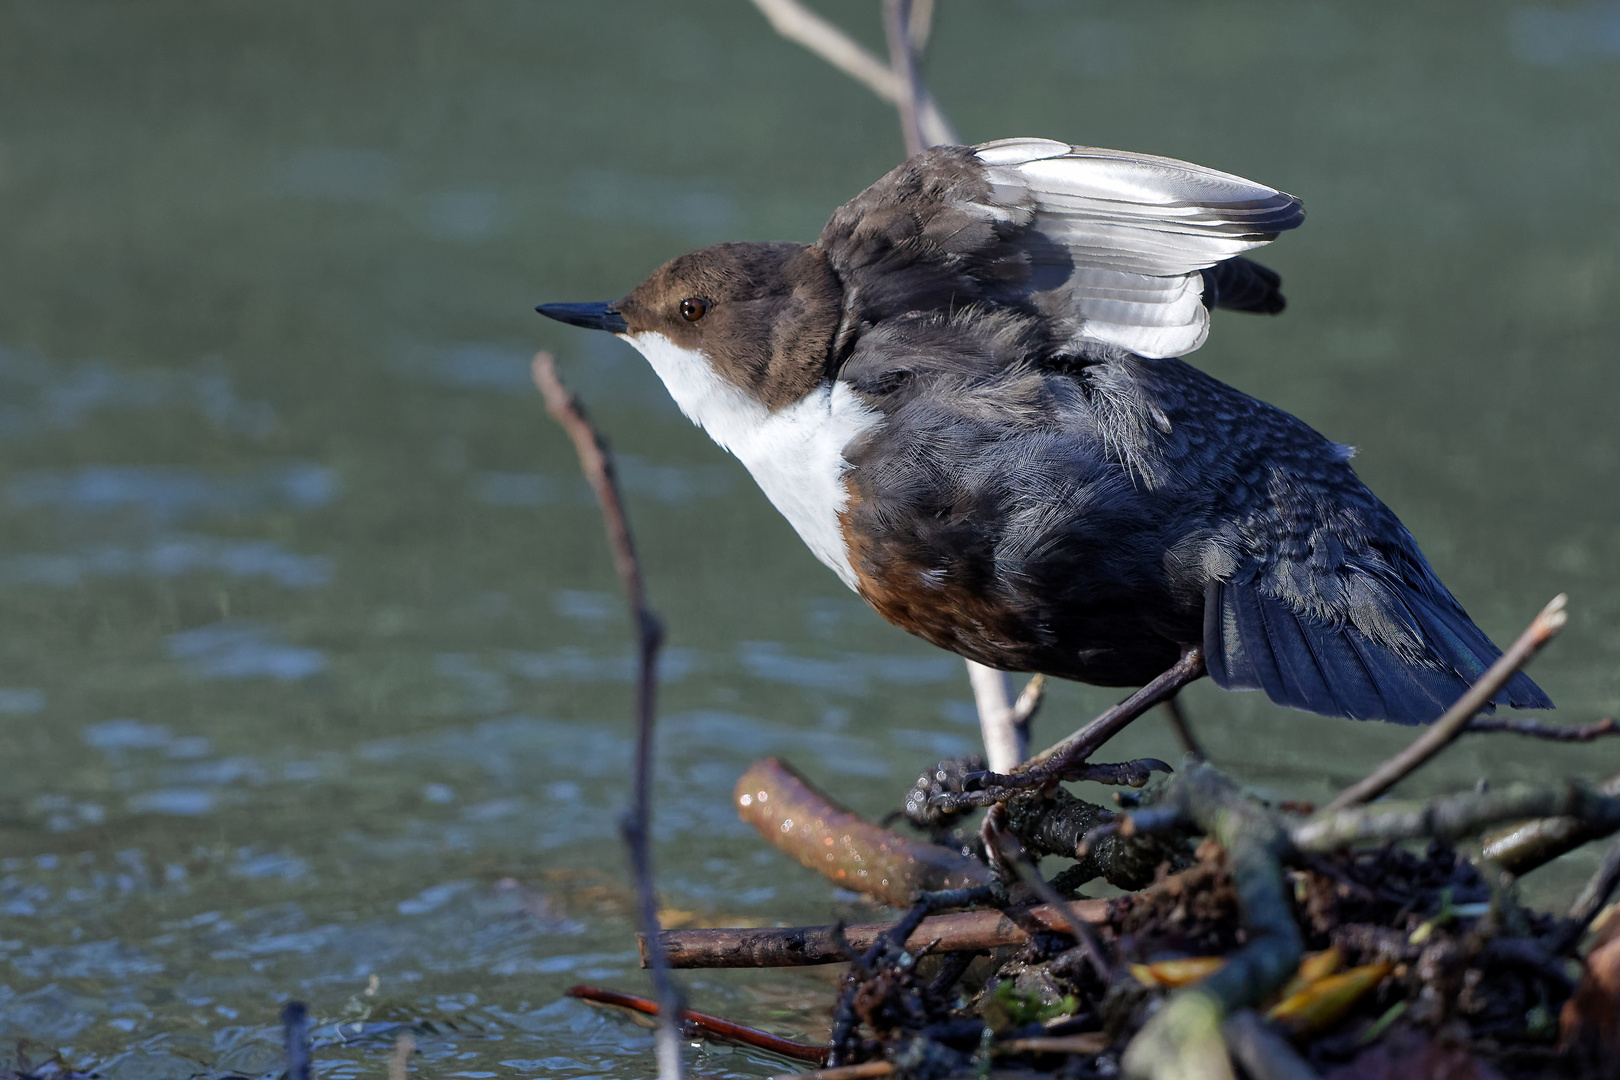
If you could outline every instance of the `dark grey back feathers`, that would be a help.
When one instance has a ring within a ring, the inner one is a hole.
[[[888,420],[850,449],[845,531],[863,594],[888,618],[942,646],[1000,668],[1040,671],[1106,685],[1139,685],[1171,666],[1183,645],[1203,644],[1214,681],[1230,689],[1262,689],[1276,702],[1320,713],[1412,723],[1434,719],[1499,653],[1438,580],[1402,524],[1354,475],[1346,448],[1173,357],[1202,341],[1211,305],[1271,313],[1283,308],[1277,275],[1237,256],[1303,219],[1298,200],[1266,187],[1180,163],[1027,139],[977,148],[938,148],[908,162],[834,213],[819,241],[844,289],[837,376]],[[1497,704],[1549,709],[1551,701],[1522,674],[1497,694]]]

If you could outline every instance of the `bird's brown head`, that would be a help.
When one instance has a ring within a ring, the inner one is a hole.
[[[538,312],[565,322],[610,331],[626,338],[647,356],[683,409],[694,414],[667,355],[699,356],[717,379],[736,387],[772,411],[801,399],[826,378],[841,309],[842,289],[820,248],[790,243],[727,243],[683,254],[660,267],[623,299],[609,304],[557,304],[540,306]]]

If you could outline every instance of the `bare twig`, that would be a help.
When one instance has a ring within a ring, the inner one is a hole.
[[[389,1058],[388,1080],[408,1080],[410,1060],[415,1051],[415,1040],[409,1032],[400,1034],[396,1040],[393,1051]]]
[[[1168,699],[1162,704],[1173,732],[1183,751],[1198,760],[1208,760],[1208,756],[1191,729],[1178,695]]]
[[[1021,848],[1016,838],[1007,833],[1001,833],[999,837],[1004,855],[1017,871],[1019,878],[1037,894],[1047,906],[1061,913],[1068,931],[1083,950],[1087,961],[1102,984],[1106,986],[1112,982],[1112,971],[1102,947],[1090,925],[1077,913],[1071,912],[1070,906],[1041,875],[1037,867]]]
[[[1127,1072],[1163,1080],[1173,1077],[1214,1076],[1219,1072],[1189,1071],[1189,1065],[1225,1059],[1221,1024],[1231,1012],[1254,1004],[1282,986],[1297,966],[1303,946],[1282,871],[1282,857],[1288,853],[1290,837],[1273,814],[1244,796],[1236,784],[1208,765],[1199,763],[1177,775],[1165,790],[1163,805],[1197,826],[1225,849],[1247,939],[1221,968],[1191,986],[1178,990],[1132,1039],[1122,1060]]]
[[[1612,832],[1620,825],[1620,800],[1578,783],[1566,782],[1547,786],[1515,784],[1482,792],[1464,792],[1421,802],[1387,802],[1320,812],[1289,831],[1294,844],[1300,851],[1323,852],[1366,841],[1389,842],[1420,838],[1456,840],[1468,837],[1495,823],[1533,817],[1569,816]]]
[[[309,1015],[305,1004],[299,1001],[288,1001],[281,1012],[287,1080],[311,1080],[312,1070]]]
[[[673,968],[734,968],[807,966],[846,962],[849,956],[839,942],[837,926],[668,930],[660,935],[662,954]],[[1013,911],[1013,916],[993,909],[930,916],[922,920],[904,942],[908,951],[938,953],[992,949],[1028,941],[1026,926],[1036,926],[1054,932],[1069,933],[1066,915],[1046,904]],[[841,933],[849,949],[864,952],[884,933],[892,930],[896,923],[844,926]],[[1066,905],[1074,917],[1092,925],[1108,922],[1108,900],[1075,900]],[[640,943],[644,966],[652,953],[645,939]]]
[[[1047,687],[1046,678],[1043,674],[1035,674],[1028,681],[1014,703],[1013,710],[1013,722],[1024,729],[1023,738],[1027,743],[1028,735],[1027,728],[1044,702]]]
[[[638,637],[638,671],[636,701],[637,733],[631,806],[620,822],[621,833],[629,850],[636,893],[638,921],[644,936],[656,937],[659,927],[652,871],[649,836],[658,649],[662,641],[662,625],[646,604],[643,581],[623,505],[618,493],[613,463],[603,439],[589,422],[576,399],[558,378],[551,353],[539,352],[530,366],[533,380],[545,399],[546,407],[572,440],[583,470],[596,495],[615,564]],[[677,1019],[684,1011],[681,995],[660,955],[652,959],[652,976],[661,1011],[656,1047],[660,1080],[682,1080],[681,1036]]]
[[[1010,677],[1007,673],[966,659],[967,672],[979,717],[987,764],[994,771],[1011,770],[1028,755],[1027,725],[1021,733],[1016,720],[1017,703],[1013,697]]]
[[[934,0],[912,0],[907,28],[908,36],[915,54],[920,57],[926,50],[932,27],[932,21],[935,9]]]
[[[897,104],[901,94],[901,83],[889,66],[876,55],[852,39],[841,29],[818,15],[798,0],[752,0],[780,35],[801,45],[864,85],[888,104]],[[927,145],[957,144],[961,140],[925,88],[920,88],[922,99],[918,111],[921,130]],[[913,29],[918,25],[914,10]]]
[[[1620,735],[1620,723],[1613,718],[1607,718],[1585,725],[1569,726],[1551,725],[1532,719],[1510,718],[1475,718],[1465,730],[1466,734],[1502,732],[1561,742],[1586,742],[1612,735]]]
[[[1465,730],[1476,715],[1489,704],[1501,687],[1549,641],[1558,633],[1568,619],[1564,608],[1567,597],[1559,593],[1538,615],[1502,656],[1421,736],[1399,754],[1387,761],[1367,777],[1342,791],[1326,808],[1331,811],[1343,809],[1376,798],[1442,750]]]
[[[1581,935],[1605,906],[1620,881],[1620,841],[1615,841],[1606,851],[1597,870],[1573,903],[1569,914],[1570,926],[1553,948],[1552,952],[1561,953],[1576,943]]]
[[[916,57],[910,32],[911,0],[884,0],[883,7],[885,31],[890,53],[890,66],[900,84],[900,92],[896,103],[908,158],[921,152],[927,147],[920,128],[919,110],[920,98],[916,69]]]
[[[687,1010],[682,1015],[682,1020],[700,1032],[723,1040],[755,1047],[785,1056],[819,1065],[824,1064],[827,1058],[827,1048],[807,1045],[708,1014]],[[660,1011],[658,1003],[640,996],[584,985],[576,985],[565,991],[566,996],[625,1009],[647,1015],[658,1016]]]

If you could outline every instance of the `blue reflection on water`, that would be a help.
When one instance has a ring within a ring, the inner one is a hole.
[[[42,691],[32,688],[0,687],[0,714],[29,715],[42,711],[46,704],[46,696]]]
[[[194,467],[96,465],[64,470],[34,470],[15,473],[6,484],[6,500],[17,509],[54,508],[91,514],[128,509],[140,510],[155,521],[170,522],[196,517],[250,513],[280,507],[311,509],[328,504],[338,496],[341,486],[333,470],[311,462],[292,462],[233,477],[215,475]]]
[[[674,229],[698,242],[709,240],[729,226],[736,215],[736,202],[707,182],[680,179],[668,176],[640,176],[613,170],[592,169],[580,172],[572,183],[568,205],[573,214],[584,219],[618,222],[632,221],[665,229]]]
[[[98,543],[50,553],[26,553],[0,559],[0,585],[36,585],[52,587],[74,587],[92,579],[131,576],[172,578],[194,573],[213,572],[240,579],[260,578],[289,589],[317,588],[332,582],[334,563],[329,557],[300,555],[268,540],[228,540],[192,534],[170,534],[143,544]]]
[[[937,683],[954,679],[959,675],[959,662],[950,655],[877,655],[866,653],[848,653],[829,659],[790,655],[778,642],[746,642],[738,648],[745,671],[757,678],[806,688],[864,694],[871,681],[902,685]]]
[[[285,644],[276,640],[273,628],[245,620],[228,619],[171,635],[166,640],[166,651],[171,658],[183,662],[193,674],[206,679],[234,679],[266,677],[289,681],[305,678],[324,670],[327,665],[325,657],[318,650]]]
[[[1603,0],[1572,8],[1529,7],[1514,13],[1509,24],[1509,35],[1515,53],[1519,58],[1532,63],[1553,66],[1572,66],[1583,60],[1620,57],[1620,1]]]
[[[238,398],[231,378],[216,359],[181,371],[120,367],[96,360],[62,364],[16,350],[0,348],[0,436],[27,436],[54,430],[76,430],[92,413],[115,409],[150,409],[174,405],[195,409],[215,430],[260,439],[276,429],[277,415],[269,403]]]

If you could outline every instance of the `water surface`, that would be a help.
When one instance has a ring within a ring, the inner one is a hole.
[[[534,317],[534,302],[616,298],[662,259],[706,241],[811,238],[830,210],[898,160],[894,116],[860,89],[774,36],[747,2],[201,5],[16,2],[0,12],[0,640],[0,1037],[117,1079],[261,1074],[276,1068],[276,1009],[297,996],[319,1017],[323,1076],[377,1074],[403,1022],[438,1076],[639,1076],[652,1069],[644,1030],[559,997],[576,980],[639,989],[615,819],[626,799],[631,651],[598,520],[564,438],[545,419],[526,378],[532,350],[549,347],[619,449],[653,599],[669,624],[656,830],[664,903],[684,923],[823,921],[872,912],[766,849],[729,811],[731,783],[754,757],[784,755],[862,812],[884,813],[926,763],[973,747],[975,728],[959,663],[881,622],[810,557],[741,471],[684,421],[627,346]],[[1620,438],[1613,423],[1620,330],[1620,4],[1055,3],[942,4],[929,76],[968,139],[1030,134],[1177,155],[1301,194],[1310,221],[1265,254],[1285,276],[1291,309],[1278,320],[1222,315],[1196,363],[1360,449],[1358,470],[1403,518],[1481,626],[1505,641],[1556,591],[1571,592],[1572,625],[1534,671],[1573,722],[1620,705]],[[1187,705],[1218,762],[1258,789],[1318,800],[1406,740],[1404,730],[1310,717],[1200,685]],[[814,1038],[833,984],[826,972],[691,976],[695,1006]],[[1616,747],[1562,747],[1468,740],[1408,787],[1428,792],[1495,779],[1620,772]],[[1039,737],[1054,739],[1113,695],[1064,685],[1041,717]],[[783,1063],[715,1047],[696,1059],[707,1074],[769,1075]],[[1168,731],[1152,717],[1120,739],[1119,754],[1175,755]],[[1555,900],[1592,864],[1584,853],[1529,885]],[[824,5],[875,45],[875,4]]]

